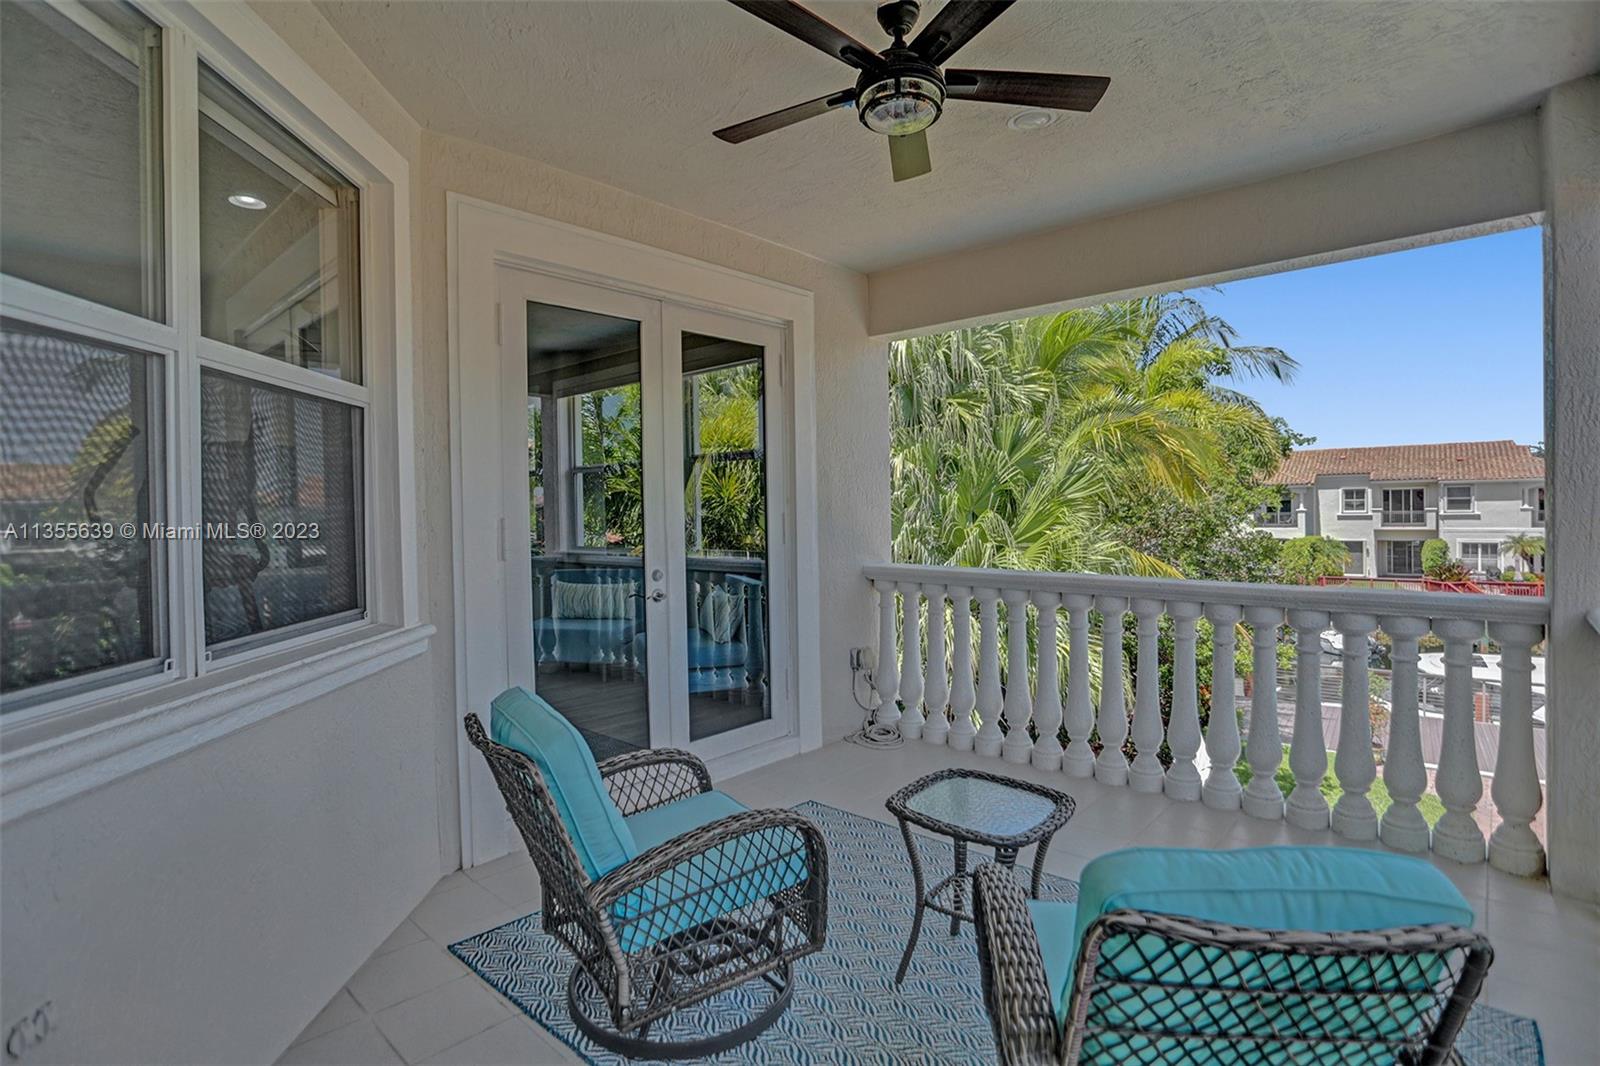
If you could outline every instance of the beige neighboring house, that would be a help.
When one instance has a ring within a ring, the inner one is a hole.
[[[1508,440],[1295,451],[1285,458],[1272,480],[1285,487],[1280,507],[1261,512],[1257,526],[1283,539],[1322,534],[1343,542],[1351,553],[1347,572],[1353,576],[1396,577],[1421,575],[1421,544],[1432,537],[1445,540],[1452,555],[1480,573],[1519,565],[1502,547],[1513,534],[1543,531],[1545,520],[1544,462],[1530,447]]]

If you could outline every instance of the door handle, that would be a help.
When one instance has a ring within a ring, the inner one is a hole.
[[[657,589],[649,594],[648,599],[652,602],[660,602],[666,598],[666,593],[662,589]]]

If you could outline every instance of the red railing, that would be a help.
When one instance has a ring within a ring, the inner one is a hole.
[[[1317,584],[1324,587],[1341,586],[1381,589],[1399,589],[1538,597],[1544,595],[1543,581],[1516,582],[1483,580],[1445,581],[1428,578],[1395,577],[1379,578],[1338,576],[1318,578]]]

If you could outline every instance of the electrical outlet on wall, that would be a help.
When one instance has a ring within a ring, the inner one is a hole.
[[[870,673],[875,670],[877,664],[876,649],[869,647],[860,647],[851,649],[851,669]]]
[[[4,1046],[7,1061],[17,1061],[23,1059],[31,1050],[43,1042],[57,1025],[57,1015],[52,1001],[45,1001],[23,1018],[12,1023],[7,1029]]]

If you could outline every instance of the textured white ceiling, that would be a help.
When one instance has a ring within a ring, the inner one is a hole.
[[[846,109],[735,147],[715,140],[710,130],[853,84],[852,70],[720,0],[498,3],[319,0],[337,31],[423,126],[534,158],[860,270],[872,270],[1016,234],[1360,155],[1533,108],[1546,87],[1600,70],[1600,2],[1309,0],[1298,2],[1023,2],[1009,10],[960,53],[954,65],[1109,75],[1112,87],[1092,114],[1067,114],[1045,131],[1017,132],[1005,125],[1013,107],[954,101],[929,135],[935,171],[906,183],[891,183],[886,145]],[[815,3],[817,12],[869,45],[884,42],[870,2]]]

